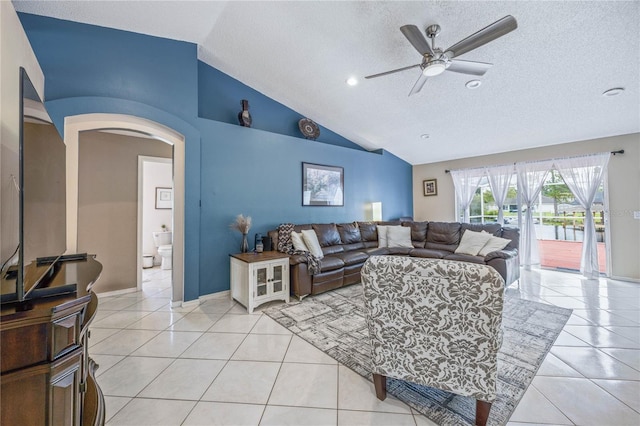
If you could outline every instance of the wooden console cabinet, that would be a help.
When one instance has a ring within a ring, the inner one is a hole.
[[[102,265],[90,256],[84,259],[60,262],[47,287],[77,285],[76,292],[12,303],[2,305],[0,323],[0,413],[0,425],[104,425],[104,398],[94,379],[95,364],[88,356],[89,325],[96,313],[98,299],[90,289],[101,273]]]

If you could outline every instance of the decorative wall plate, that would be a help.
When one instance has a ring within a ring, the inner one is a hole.
[[[318,138],[320,134],[320,130],[317,124],[311,120],[307,118],[302,118],[304,119],[299,120],[298,126],[305,138],[314,140]]]

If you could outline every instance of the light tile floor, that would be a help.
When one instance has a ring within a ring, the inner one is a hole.
[[[90,353],[99,365],[97,380],[105,395],[107,425],[401,425],[430,426],[435,424],[393,397],[381,402],[376,399],[372,384],[282,327],[258,310],[251,315],[240,305],[226,298],[211,300],[190,308],[170,308],[170,272],[155,268],[143,271],[143,291],[111,297],[101,297],[97,316],[91,327]],[[640,284],[610,280],[588,281],[578,275],[546,270],[523,271],[519,285],[512,285],[509,290],[523,298],[573,308],[574,312],[509,421],[508,426],[542,424],[565,425],[640,425]]]

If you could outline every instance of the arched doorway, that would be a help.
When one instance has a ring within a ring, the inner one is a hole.
[[[78,243],[77,225],[78,221],[78,170],[80,133],[84,131],[97,130],[120,130],[137,132],[173,145],[173,164],[174,182],[173,207],[174,217],[172,287],[172,307],[179,304],[183,301],[184,287],[184,228],[185,186],[185,141],[184,136],[167,127],[147,119],[128,115],[95,113],[97,114],[85,114],[65,117],[64,136],[66,147],[67,181],[66,189],[67,193],[67,252],[77,252]],[[138,256],[139,263],[142,257]]]

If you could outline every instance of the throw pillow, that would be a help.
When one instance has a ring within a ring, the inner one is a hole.
[[[291,233],[291,237],[294,249],[298,251],[310,251],[303,239],[302,233],[300,232],[295,232],[295,231]]]
[[[476,232],[468,230],[465,230],[459,245],[455,251],[456,254],[465,254],[469,255],[476,256],[492,236],[491,234],[484,232]]]
[[[316,258],[321,259],[325,256],[324,255],[320,245],[316,234],[314,230],[301,230],[302,236],[305,243],[309,250]]]
[[[511,241],[511,240],[493,236],[491,237],[482,248],[477,255],[485,256],[491,252],[501,250],[507,246]]]
[[[387,239],[388,247],[397,247],[414,248],[411,240],[411,228],[404,226],[388,226],[387,229]]]
[[[377,225],[378,244],[378,248],[388,247],[387,232],[387,228],[390,226]]]

